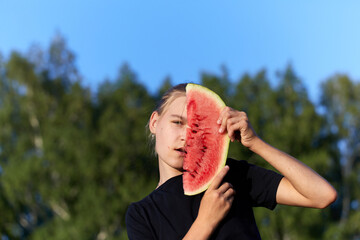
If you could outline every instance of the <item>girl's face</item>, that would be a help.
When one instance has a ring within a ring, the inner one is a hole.
[[[159,165],[160,169],[162,168],[169,169],[172,171],[178,171],[182,172],[182,168],[183,160],[186,154],[185,151],[185,142],[187,123],[186,96],[181,96],[174,99],[172,103],[168,105],[167,109],[160,116],[157,112],[153,112],[150,121],[150,131],[155,134],[156,140],[156,144],[155,148],[159,158]]]

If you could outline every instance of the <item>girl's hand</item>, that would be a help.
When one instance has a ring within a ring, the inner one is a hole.
[[[235,110],[229,107],[225,107],[221,113],[217,122],[220,126],[219,131],[221,133],[227,131],[228,135],[232,142],[236,140],[242,143],[246,147],[251,148],[255,139],[258,138],[249,121],[246,113]]]
[[[198,215],[197,220],[205,224],[213,230],[215,229],[222,219],[226,216],[230,209],[232,205],[234,199],[235,191],[230,183],[224,182],[226,183],[221,184],[224,177],[227,173],[230,167],[225,166],[214,179],[213,181],[205,193],[201,201]]]
[[[224,218],[228,213],[232,205],[234,199],[235,191],[231,185],[232,184],[226,183],[221,184],[223,179],[229,170],[229,166],[225,166],[214,179],[209,187],[204,194],[200,204],[198,215],[191,227],[183,239],[189,240],[190,239],[194,239],[198,240],[207,239],[211,236],[218,225]]]

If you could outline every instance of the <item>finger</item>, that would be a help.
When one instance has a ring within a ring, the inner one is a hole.
[[[228,204],[229,202],[229,206],[231,206],[235,198],[235,196],[233,195],[228,198],[227,199]]]
[[[228,200],[229,200],[235,197],[236,193],[236,192],[233,188],[229,188],[223,195],[224,198]]]
[[[226,111],[227,111],[227,107],[224,107],[220,113],[219,118],[218,116],[217,124],[219,124],[219,126],[222,122],[222,118],[223,118]]]
[[[236,117],[228,119],[227,124],[227,125],[226,129],[229,137],[232,142],[235,140],[235,131],[236,131],[240,130],[238,128],[238,121],[240,121],[240,118],[239,117]]]
[[[240,139],[241,133],[243,126],[244,123],[242,121],[240,117],[239,119],[229,120],[228,123],[227,130],[229,138],[233,141],[237,139],[238,140]]]
[[[219,129],[219,133],[221,133],[224,131],[223,124],[225,119],[226,122],[225,117],[225,115],[228,110],[226,106],[221,112],[219,117],[217,121],[217,123],[220,125]]]
[[[209,189],[218,189],[223,179],[229,170],[229,166],[227,164],[216,176],[211,184],[210,183]]]
[[[229,107],[224,107],[226,108],[222,111],[221,116],[221,124],[219,130],[220,134],[221,133],[225,132],[227,124],[228,119],[231,117],[231,112],[233,110]]]
[[[218,192],[222,194],[223,194],[229,190],[229,189],[233,188],[232,184],[231,184],[227,182],[223,183],[218,189]]]
[[[244,118],[240,111],[234,116],[232,117],[227,120],[227,125],[226,129],[229,137],[233,142],[238,136],[236,135],[239,135],[241,126],[244,124]]]
[[[249,120],[245,112],[238,112],[238,114],[234,117],[228,120],[228,126],[229,128],[231,124],[232,125],[236,126],[237,131],[238,130],[242,130],[248,128],[249,122]]]

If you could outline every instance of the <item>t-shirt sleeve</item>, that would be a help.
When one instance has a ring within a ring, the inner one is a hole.
[[[276,199],[276,195],[279,184],[283,176],[271,170],[267,169],[251,164],[244,160],[240,161],[229,159],[228,163],[230,167],[230,171],[233,170],[233,175],[235,175],[236,181],[240,185],[247,190],[253,206],[256,207],[260,206],[265,207],[271,210],[275,208],[277,204]]]
[[[141,214],[141,210],[138,209],[135,203],[132,203],[128,208],[126,215],[126,220],[125,218],[126,224],[127,232],[129,240],[140,240],[153,239],[152,236],[153,236],[151,231],[146,223],[145,217]]]
[[[279,184],[283,176],[273,171],[259,167],[259,166],[254,165],[250,165],[248,173],[248,178],[251,182],[250,195],[253,200],[253,206],[262,206],[272,210],[276,207],[277,204],[276,199],[276,195]]]

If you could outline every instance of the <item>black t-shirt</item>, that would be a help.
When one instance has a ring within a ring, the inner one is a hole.
[[[163,184],[142,200],[131,204],[128,209],[126,216],[126,222],[129,240],[162,239],[170,240],[175,239],[182,239],[187,233],[197,216],[203,193],[192,196],[188,196],[184,195],[182,184],[182,176],[180,175],[170,179]],[[250,164],[245,161],[240,161],[228,159],[227,164],[231,168],[224,179],[224,182],[230,182],[233,186],[236,192],[235,198],[228,214],[219,225],[214,233],[212,234],[211,239],[260,239],[260,235],[254,217],[252,207],[259,206],[274,209],[276,205],[276,192],[282,176],[272,171]]]

